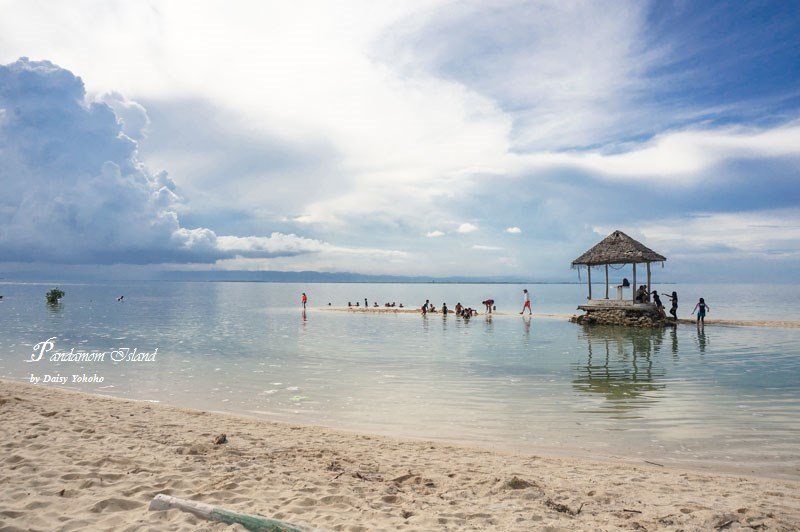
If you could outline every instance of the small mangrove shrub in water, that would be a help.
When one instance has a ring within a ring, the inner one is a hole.
[[[63,290],[56,288],[54,288],[47,292],[46,297],[48,304],[57,304],[61,298],[63,298],[65,294]]]

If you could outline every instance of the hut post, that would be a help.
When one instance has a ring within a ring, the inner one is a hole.
[[[592,298],[592,293],[591,272],[591,265],[587,265],[588,290],[588,299],[591,300]]]
[[[609,299],[609,287],[608,268],[608,264],[606,264],[605,267],[605,299]]]
[[[651,291],[651,271],[650,262],[646,262],[647,270],[647,281],[648,301],[650,296],[649,295]]]
[[[637,291],[638,285],[637,287],[636,268],[636,264],[634,261],[633,266],[633,273],[632,278],[633,276],[632,293],[632,300],[635,304]]]

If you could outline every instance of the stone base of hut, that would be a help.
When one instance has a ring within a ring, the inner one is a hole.
[[[674,319],[662,317],[657,310],[653,309],[631,308],[582,308],[586,312],[584,315],[574,316],[570,319],[571,322],[586,325],[611,325],[637,327],[653,328],[677,325]]]

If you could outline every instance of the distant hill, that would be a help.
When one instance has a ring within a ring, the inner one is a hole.
[[[567,281],[556,279],[534,279],[512,276],[475,277],[459,276],[441,277],[417,276],[375,275],[346,272],[292,271],[197,270],[154,270],[146,271],[123,269],[96,269],[89,267],[80,268],[62,268],[57,270],[49,268],[9,271],[0,271],[0,281],[46,282],[157,281],[224,282],[322,283],[399,283],[488,284],[575,284],[577,281]]]

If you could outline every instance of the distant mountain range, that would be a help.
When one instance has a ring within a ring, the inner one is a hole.
[[[350,272],[218,270],[171,270],[101,269],[95,269],[91,267],[74,267],[55,269],[39,269],[0,271],[0,281],[45,282],[93,282],[116,281],[172,281],[195,282],[262,282],[285,283],[404,283],[427,284],[433,283],[450,284],[585,284],[585,279],[578,280],[550,279],[536,279],[517,276],[450,276],[444,277],[361,274]],[[602,280],[595,279],[594,284],[602,284]],[[665,280],[658,284],[672,284]]]
[[[280,282],[293,283],[297,282],[314,283],[471,283],[489,283],[506,284],[529,283],[533,284],[537,282],[526,278],[509,276],[487,277],[464,277],[460,276],[450,277],[376,275],[361,274],[346,272],[329,272],[307,271],[294,272],[278,271],[231,271],[214,270],[210,271],[163,271],[158,273],[155,279],[159,280],[182,281],[204,281],[257,282]],[[563,281],[537,281],[542,283]]]

